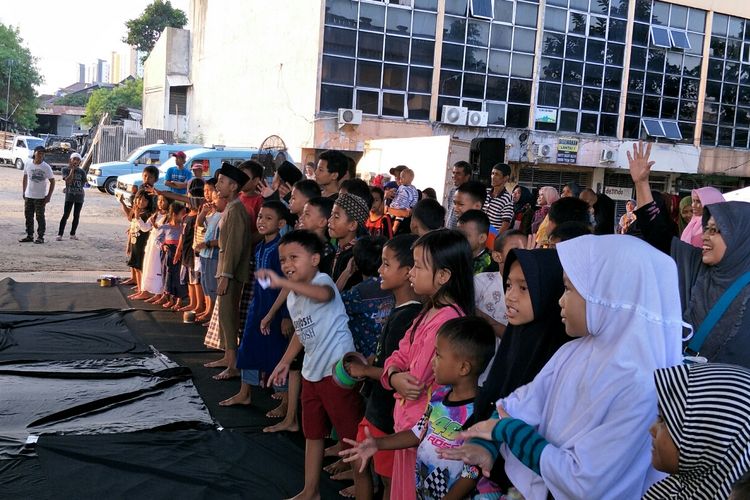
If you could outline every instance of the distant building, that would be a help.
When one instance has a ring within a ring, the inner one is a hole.
[[[88,66],[87,83],[110,83],[110,64],[106,61],[102,59],[97,59],[96,61]]]
[[[85,64],[79,62],[78,67],[78,72],[79,76],[78,79],[78,83],[85,83],[86,81],[86,69]]]

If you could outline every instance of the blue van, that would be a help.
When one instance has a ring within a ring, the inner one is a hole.
[[[203,148],[186,151],[186,168],[190,168],[194,162],[199,161],[203,162],[204,178],[212,177],[224,161],[237,165],[256,156],[259,150],[255,148],[227,148],[216,146],[212,148]],[[124,175],[117,178],[117,185],[115,189],[115,196],[119,199],[123,199],[124,203],[129,207],[132,201],[132,197],[142,183],[142,172]],[[159,167],[160,175],[155,187],[160,190],[168,190],[164,183],[167,170],[175,165],[175,160],[171,158]],[[288,152],[276,153],[283,154],[288,160]]]
[[[135,149],[125,160],[94,164],[90,166],[87,176],[87,181],[90,186],[98,188],[102,192],[106,192],[114,196],[118,176],[135,173],[140,173],[146,165],[154,165],[158,167],[170,159],[171,154],[178,151],[187,151],[204,147],[196,144],[170,144],[158,143],[143,146]]]

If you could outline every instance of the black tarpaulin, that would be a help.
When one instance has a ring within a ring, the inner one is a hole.
[[[31,451],[34,437],[44,434],[73,433],[82,434],[130,432],[176,425],[198,427],[213,426],[213,421],[190,379],[190,369],[178,367],[158,357],[148,362],[136,359],[130,364],[127,359],[73,361],[0,366],[0,383],[2,387],[0,402],[0,458],[8,458]],[[150,373],[148,365],[162,369]]]
[[[302,451],[281,436],[264,434],[248,435],[231,431],[185,431],[168,432],[143,432],[127,434],[87,436],[47,436],[40,438],[37,444],[37,452],[50,489],[55,492],[56,498],[80,498],[83,491],[87,498],[107,498],[114,494],[117,498],[200,499],[276,499],[292,496],[301,490],[303,483]],[[321,494],[322,498],[337,498],[335,484],[323,480]]]
[[[55,283],[17,282],[9,277],[0,281],[0,311],[32,311],[37,312],[70,311],[80,312],[107,309],[126,309],[130,306],[124,294],[126,289],[119,287],[99,287],[94,283]]]
[[[137,342],[123,319],[125,313],[114,311],[99,311],[79,313],[0,313],[0,363],[42,360],[84,359],[131,355],[145,355],[151,353],[147,345]]]

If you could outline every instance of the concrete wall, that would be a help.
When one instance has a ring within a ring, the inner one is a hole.
[[[230,146],[259,146],[266,136],[275,134],[283,138],[294,160],[301,161],[301,148],[314,146],[313,121],[315,115],[322,41],[323,2],[306,0],[288,0],[281,2],[250,2],[239,0],[212,1],[192,0],[189,14],[192,37],[191,77],[193,83],[192,96],[189,100],[189,133],[191,141],[198,137],[203,143],[220,143]]]
[[[169,119],[169,89],[166,75],[178,75],[188,77],[190,73],[190,32],[186,30],[173,28],[166,28],[144,63],[144,73],[143,124],[144,128],[153,128],[169,130],[176,132],[175,127],[180,120]],[[178,135],[182,135],[185,131],[186,125],[182,125]],[[190,108],[188,104],[188,113]]]

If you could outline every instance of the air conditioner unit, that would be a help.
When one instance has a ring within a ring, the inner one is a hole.
[[[605,149],[601,151],[600,159],[600,163],[611,163],[615,161],[616,153],[614,150],[612,150]]]
[[[468,112],[467,125],[477,127],[486,127],[488,122],[488,113],[481,111],[475,111],[473,110]]]
[[[534,143],[532,146],[532,155],[537,158],[549,158],[552,154],[553,149],[550,144],[546,144]]]
[[[466,125],[467,122],[468,110],[466,107],[453,106],[444,105],[442,109],[442,113],[441,122],[453,125]]]
[[[338,108],[338,123],[340,128],[346,125],[360,125],[362,122],[362,110],[343,108]]]

